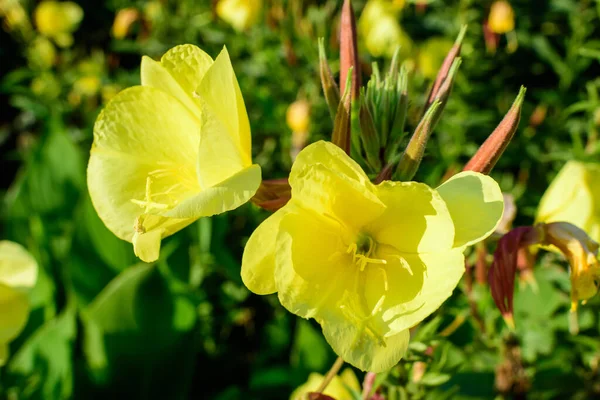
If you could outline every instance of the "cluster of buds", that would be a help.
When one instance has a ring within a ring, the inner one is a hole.
[[[583,230],[572,224],[565,222],[553,222],[549,223],[540,223],[534,226],[519,227],[510,231],[499,240],[494,256],[494,260],[488,272],[488,279],[493,299],[501,312],[506,322],[510,327],[514,328],[513,307],[514,282],[518,263],[518,254],[532,246],[543,246],[559,252],[567,258],[570,266],[571,296],[571,308],[570,329],[572,333],[577,333],[578,329],[576,314],[579,302],[585,303],[588,299],[596,295],[600,286],[600,265],[598,261],[598,244],[589,237]]]

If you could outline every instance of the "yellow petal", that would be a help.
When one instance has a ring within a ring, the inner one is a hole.
[[[276,241],[282,217],[288,212],[289,207],[284,206],[269,217],[259,225],[250,237],[246,245],[243,253],[241,269],[241,275],[243,282],[248,289],[257,294],[271,294],[277,291],[275,280],[275,263]]]
[[[327,319],[322,322],[323,333],[327,341],[336,353],[341,356],[344,360],[361,370],[378,373],[387,371],[397,364],[406,353],[408,347],[410,335],[408,330],[404,330],[397,333],[393,333],[385,337],[381,340],[372,336],[369,332],[354,324],[349,323],[347,319]]]
[[[217,150],[221,150],[218,143],[211,143],[215,141],[219,142],[227,141],[226,146],[218,154],[229,153],[231,144],[237,149],[239,166],[247,166],[251,164],[251,146],[250,127],[244,101],[226,48],[224,48],[214,62],[206,72],[200,84],[196,90],[196,94],[203,105],[202,109],[204,120],[210,120],[211,124],[203,128],[202,145]],[[200,162],[204,164],[220,161],[215,156],[211,157],[209,152],[203,152],[201,149]],[[207,176],[202,179],[213,182],[211,177]],[[222,161],[218,164],[227,167],[226,161]],[[223,178],[216,178],[217,182],[222,182]],[[207,160],[202,160],[202,157],[207,157]],[[212,183],[207,183],[208,187]]]
[[[385,211],[381,216],[366,227],[366,231],[371,233],[376,242],[392,246],[403,253],[432,252],[451,249],[454,239],[454,225],[446,205],[438,193],[422,183],[385,181],[377,186],[378,196],[387,207]]]
[[[261,169],[259,165],[255,164],[243,169],[224,181],[214,186],[205,188],[199,193],[183,201],[174,208],[160,214],[163,216],[175,218],[197,218],[207,216],[211,216],[235,209],[244,204],[253,197],[261,183]]]
[[[24,327],[27,321],[29,312],[29,306],[27,298],[25,294],[17,290],[11,288],[3,284],[0,284],[0,343],[7,343],[16,337]]]
[[[200,188],[197,178],[196,166],[200,134],[200,126],[197,119],[173,97],[155,88],[138,86],[123,91],[113,98],[98,118],[94,127],[94,141],[88,166],[88,187],[94,207],[105,224],[116,236],[128,241],[132,241],[134,223],[137,217],[144,212],[144,207],[132,202],[146,200],[148,189],[148,176],[152,175],[150,182],[152,201],[159,203],[167,203],[168,207],[199,192]]]
[[[318,317],[324,317],[330,313],[337,313],[337,303],[341,298],[348,280],[355,276],[356,267],[351,262],[351,256],[346,251],[347,247],[341,242],[340,225],[315,214],[298,209],[285,213],[281,220],[279,232],[277,239],[275,280],[281,304],[291,312],[304,318]]]
[[[148,57],[143,57],[141,67],[141,77],[142,85],[156,87],[170,94],[184,104],[193,113],[200,119],[200,105],[198,99],[194,98],[194,93],[196,89],[200,84],[207,70],[209,69],[213,62],[212,58],[198,47],[193,45],[181,45],[173,48],[163,55],[160,62],[157,62]]]
[[[158,260],[160,251],[162,234],[162,230],[152,230],[145,233],[140,233],[136,232],[133,237],[132,241],[134,248],[134,254],[144,262],[153,262]]]
[[[443,302],[450,296],[460,280],[464,272],[464,257],[461,249],[452,249],[443,252],[435,253],[409,254],[402,254],[402,264],[392,262],[391,257],[387,257],[388,264],[379,268],[367,267],[364,279],[365,285],[364,293],[368,309],[373,309],[380,299],[385,295],[380,311],[375,317],[373,322],[379,324],[380,330],[384,332],[387,330],[395,332],[410,328],[423,320],[440,307]],[[386,272],[385,277],[381,270]]]
[[[585,163],[570,161],[565,164],[544,194],[540,202],[537,213],[536,222],[545,222],[545,223],[562,221],[571,223],[582,229],[596,241],[600,241],[600,184],[597,178],[600,174],[600,164],[594,163]]]
[[[323,392],[323,394],[331,397],[337,400],[352,400],[356,398],[353,395],[348,389],[354,390],[356,393],[360,393],[361,389],[355,374],[350,368],[346,368],[340,376],[336,376],[332,379]],[[314,372],[309,375],[307,382],[296,389],[290,396],[290,400],[306,400],[306,396],[308,393],[317,391],[322,383],[324,378],[323,375]]]
[[[491,177],[478,173],[469,171],[456,174],[436,189],[445,202],[454,222],[455,230],[454,247],[468,246],[484,239],[494,231],[500,222],[504,208],[503,195],[498,185]]]
[[[29,289],[34,286],[37,278],[38,268],[37,262],[29,252],[19,244],[8,241],[0,241],[0,283],[14,288]]]
[[[304,208],[325,216],[334,218],[345,226],[350,227],[357,231],[364,225],[376,218],[384,212],[385,206],[375,194],[374,187],[360,167],[338,147],[329,142],[320,141],[308,146],[299,153],[293,166],[289,179],[292,190],[292,198],[295,203]]]

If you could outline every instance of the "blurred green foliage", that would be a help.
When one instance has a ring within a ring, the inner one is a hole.
[[[71,46],[63,48],[41,40],[31,19],[38,1],[2,0],[0,5],[21,7],[25,21],[4,16],[0,40],[0,79],[1,237],[24,244],[41,264],[40,278],[31,296],[32,310],[26,330],[11,345],[12,358],[0,372],[1,399],[138,398],[282,399],[305,380],[311,371],[325,372],[336,358],[313,321],[300,320],[282,309],[275,296],[254,296],[243,286],[239,273],[243,245],[254,228],[268,213],[249,204],[229,214],[203,219],[164,241],[161,259],[154,266],[137,262],[130,244],[115,238],[97,217],[87,193],[85,173],[94,120],[105,102],[120,89],[139,83],[140,56],[158,57],[173,45],[193,42],[214,56],[227,44],[247,106],[253,133],[253,154],[267,178],[285,177],[291,165],[292,132],[285,124],[286,107],[299,98],[311,102],[310,141],[329,137],[332,125],[318,79],[317,38],[323,36],[336,74],[340,1],[268,0],[257,23],[244,32],[237,32],[217,17],[210,1],[77,0],[85,13]],[[492,2],[468,0],[439,1],[409,1],[398,18],[414,45],[405,60],[413,69],[410,84],[409,129],[415,128],[431,80],[418,69],[425,56],[441,62],[443,55],[430,40],[453,40],[463,23],[469,25],[462,52],[463,60],[450,102],[432,138],[416,179],[435,185],[446,173],[459,170],[502,118],[522,84],[529,87],[518,133],[493,173],[505,192],[514,195],[519,211],[516,224],[531,223],[538,202],[549,181],[567,159],[597,160],[600,153],[600,1],[589,0],[511,1],[516,17],[517,49],[509,53],[505,36],[494,53],[486,50],[482,27]],[[517,332],[509,334],[484,283],[464,281],[436,315],[414,330],[410,354],[387,375],[378,377],[391,399],[492,398],[502,391],[506,397],[527,391],[533,399],[600,397],[600,301],[595,297],[580,311],[580,335],[568,333],[569,282],[564,261],[546,254],[535,270],[536,285],[519,283],[515,299]],[[138,15],[123,38],[110,35],[115,15],[126,7]],[[365,77],[375,59],[360,47]],[[355,1],[358,16],[365,1]]]

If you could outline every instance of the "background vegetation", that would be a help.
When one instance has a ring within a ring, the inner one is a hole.
[[[158,57],[174,45],[193,42],[214,56],[227,44],[246,103],[253,131],[253,154],[267,178],[285,177],[291,165],[292,131],[286,124],[286,108],[300,98],[311,103],[309,141],[330,137],[332,123],[321,92],[318,70],[317,37],[324,37],[336,73],[340,1],[265,0],[257,23],[238,33],[216,15],[212,1],[77,0],[84,16],[74,31],[72,45],[61,47],[40,35],[33,15],[38,2],[0,0],[0,5],[21,7],[23,20],[5,13],[0,38],[0,158],[1,238],[20,242],[32,252],[41,265],[39,280],[32,294],[32,313],[25,331],[11,345],[12,358],[0,372],[1,399],[132,398],[284,399],[314,371],[324,373],[336,358],[313,321],[300,320],[283,309],[274,296],[252,296],[241,282],[239,271],[243,245],[254,228],[269,214],[250,204],[225,215],[202,219],[165,241],[157,265],[140,264],[129,245],[110,233],[96,215],[87,193],[85,172],[95,118],[108,99],[121,89],[139,83],[140,56]],[[412,68],[410,118],[414,127],[432,78],[426,65],[439,65],[463,23],[469,25],[462,52],[463,60],[450,102],[432,138],[417,179],[435,185],[447,172],[459,170],[502,118],[522,84],[528,88],[519,131],[492,174],[513,197],[519,211],[514,225],[531,224],[541,195],[556,172],[568,159],[597,160],[600,152],[600,2],[592,0],[511,1],[515,12],[517,49],[502,35],[495,53],[487,50],[482,27],[492,1],[408,1],[398,18],[410,42],[403,54]],[[452,298],[437,313],[414,331],[410,355],[384,379],[390,393],[411,398],[492,398],[497,395],[538,398],[592,398],[600,395],[600,300],[596,297],[580,310],[580,335],[568,334],[569,281],[565,262],[546,254],[535,271],[535,284],[519,282],[515,300],[517,332],[510,335],[493,303],[486,283],[470,269]],[[116,13],[127,7],[135,11],[136,18],[124,35],[113,28]],[[387,65],[388,59],[372,57],[362,46],[361,59],[366,77],[372,60]],[[365,1],[354,1],[359,16]]]

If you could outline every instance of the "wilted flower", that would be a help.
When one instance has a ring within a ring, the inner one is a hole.
[[[399,17],[399,7],[395,6],[392,2],[384,0],[369,0],[364,8],[358,24],[360,32],[360,36],[364,38],[367,49],[374,57],[385,56],[391,57],[398,48],[400,48],[402,58],[406,57],[411,52],[412,42],[408,35],[403,31],[398,21]]]
[[[485,238],[494,230],[501,217],[503,208],[502,195],[496,181],[486,176],[471,172],[459,173],[435,190],[422,183],[385,181],[378,185],[372,184],[361,168],[336,145],[321,141],[306,147],[298,156],[292,168],[289,180],[292,190],[292,198],[286,205],[262,223],[248,240],[242,260],[242,279],[249,289],[258,294],[277,293],[282,305],[291,312],[305,318],[315,318],[321,325],[326,339],[338,355],[360,369],[379,372],[389,369],[404,355],[408,345],[409,329],[435,311],[452,293],[464,271],[464,248]]]
[[[337,400],[351,400],[355,399],[353,392],[360,393],[360,384],[355,374],[350,368],[346,368],[340,375],[334,377],[323,392],[324,395],[330,396]],[[311,373],[307,381],[295,390],[290,396],[290,400],[305,400],[307,395],[318,390],[324,378],[321,374],[315,373]]]
[[[263,0],[220,0],[217,5],[216,9],[218,16],[231,25],[235,30],[240,31],[245,30],[257,22],[263,7]]]
[[[29,302],[26,293],[34,286],[37,279],[38,266],[36,260],[19,244],[8,241],[0,241],[0,366],[4,365],[9,355],[9,349],[8,344],[19,335],[27,322],[29,311]]]
[[[54,40],[56,44],[62,47],[68,47],[72,45],[73,39],[72,34],[77,28],[83,17],[83,11],[79,5],[73,2],[42,1],[37,7],[34,14],[36,25],[38,30],[41,34]]]
[[[135,252],[142,260],[149,262],[158,259],[161,239],[178,231],[201,217],[222,213],[239,207],[253,196],[261,181],[260,166],[252,164],[250,127],[242,95],[226,49],[213,61],[205,52],[193,45],[182,45],[169,50],[158,63],[147,57],[142,58],[141,75],[143,85],[126,89],[113,98],[99,116],[94,127],[94,139],[88,169],[88,185],[92,201],[101,219],[116,236],[133,243]]]
[[[563,166],[542,197],[537,212],[536,222],[549,222],[562,221],[571,223],[582,229],[596,242],[600,242],[600,164],[594,163],[585,163],[574,161],[569,161]]]
[[[493,33],[500,34],[507,33],[515,29],[515,17],[513,8],[508,1],[502,0],[497,0],[492,4],[488,18],[488,27]]]

